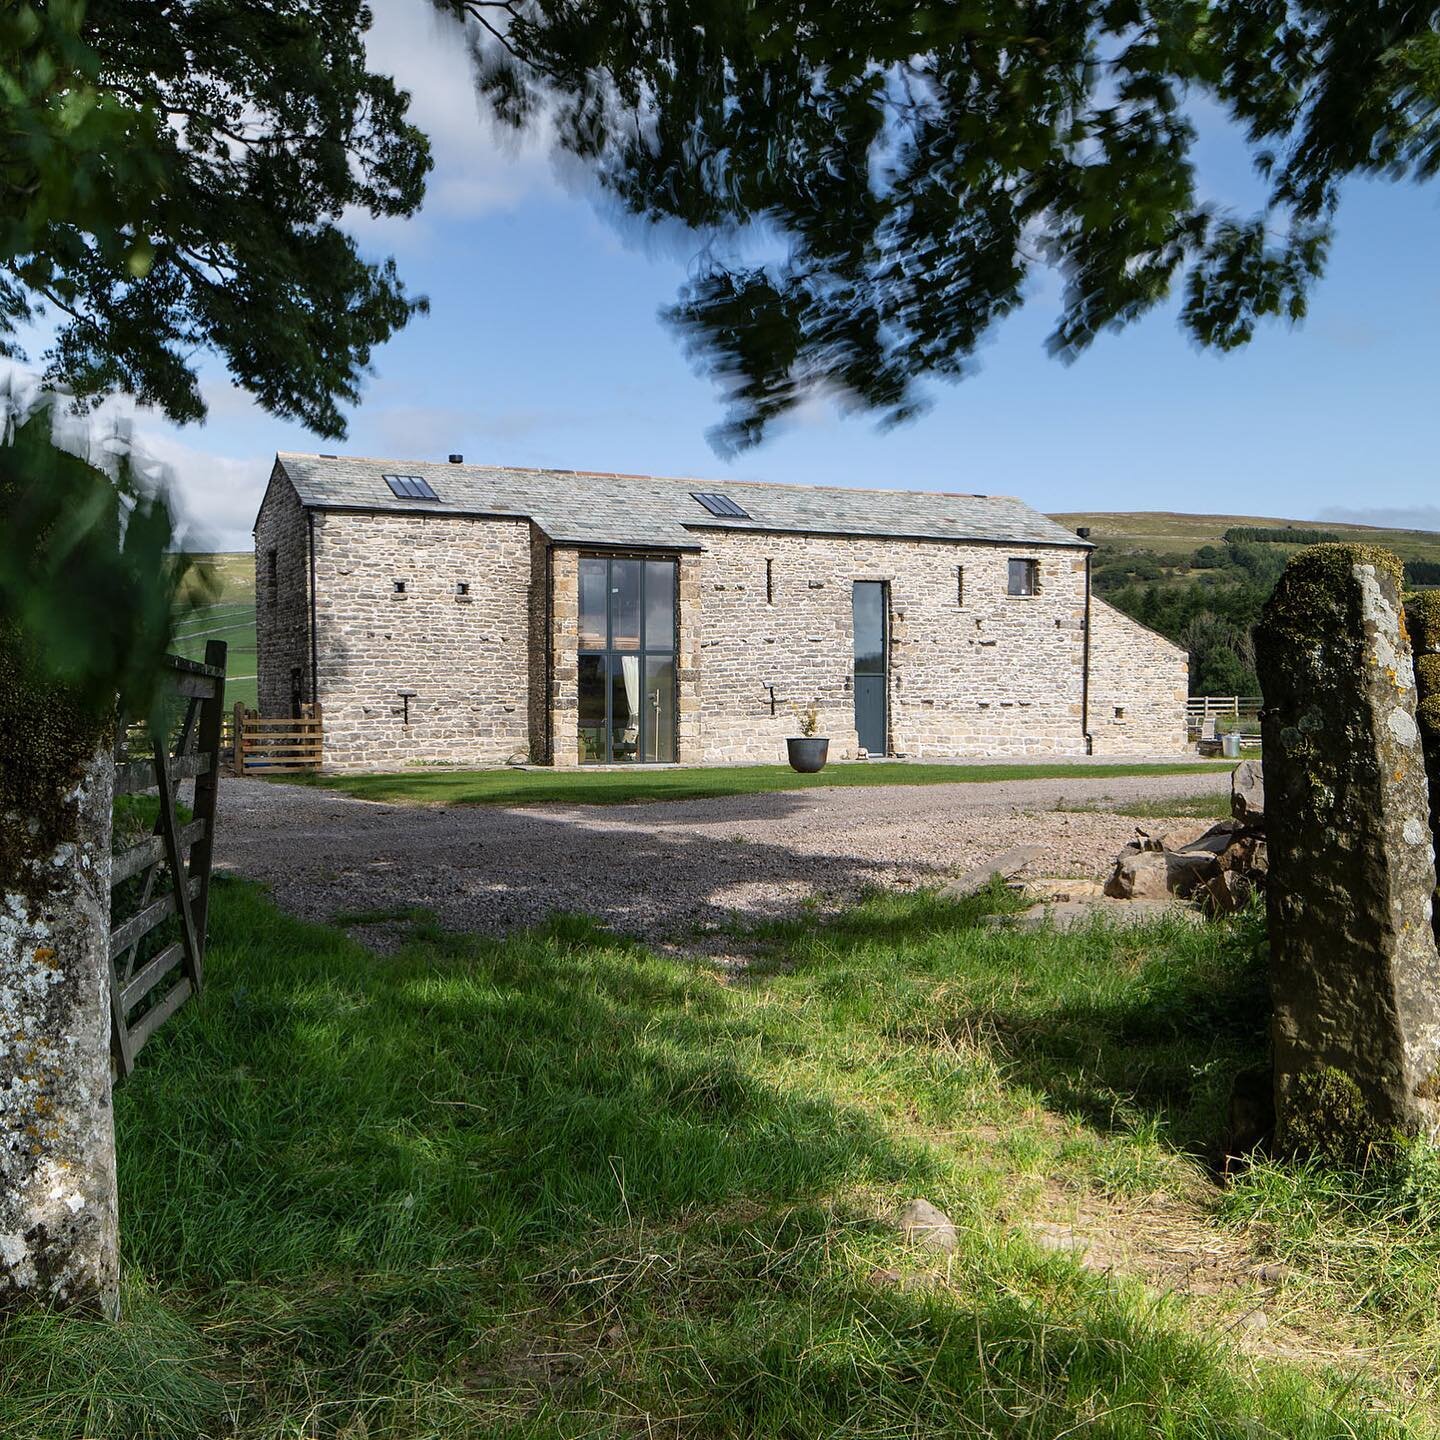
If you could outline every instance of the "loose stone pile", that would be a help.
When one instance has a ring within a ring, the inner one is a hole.
[[[1200,835],[1174,845],[1169,835],[1137,834],[1116,859],[1114,870],[1104,886],[1105,895],[1118,900],[1163,901],[1173,898],[1193,901],[1211,915],[1231,914],[1245,906],[1253,894],[1263,889],[1268,868],[1268,853],[1265,839],[1263,774],[1259,762],[1245,761],[1232,777],[1232,819],[1215,824]]]

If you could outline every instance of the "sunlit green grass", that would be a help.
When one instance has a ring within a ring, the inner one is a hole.
[[[1061,779],[1094,780],[1123,777],[1184,774],[1213,775],[1219,788],[1235,762],[1197,762],[1146,764],[1077,764],[1060,761],[1055,763],[1005,764],[852,763],[831,765],[817,775],[802,775],[781,764],[667,769],[640,766],[633,770],[501,769],[471,770],[420,767],[392,773],[286,777],[285,781],[334,790],[359,798],[396,803],[528,805],[533,804],[622,804],[648,801],[685,800],[813,788],[988,783],[999,781]]]
[[[959,906],[921,895],[872,900],[827,923],[782,922],[743,937],[758,957],[749,976],[727,985],[701,964],[663,958],[573,919],[502,943],[440,934],[420,915],[401,954],[377,958],[336,931],[283,918],[250,886],[217,883],[207,992],[157,1037],[117,1097],[125,1263],[125,1317],[118,1326],[28,1316],[0,1330],[0,1435],[32,1437],[397,1437],[668,1435],[772,1437],[846,1436],[1365,1437],[1427,1435],[1426,1413],[1382,1367],[1348,1380],[1242,1357],[1203,1313],[1123,1275],[1094,1274],[1031,1244],[1024,1227],[1055,1188],[1120,1198],[1141,1218],[1155,1196],[1182,1195],[1216,1235],[1264,1234],[1294,1269],[1287,1287],[1317,1311],[1344,1313],[1398,1365],[1434,1322],[1439,1187],[1422,1169],[1355,1182],[1269,1166],[1225,1193],[1208,1178],[1232,1074],[1263,1051],[1265,1025],[1258,921],[1045,935],[990,930],[982,912],[1009,903],[999,891]],[[948,1260],[905,1249],[886,1217],[917,1194],[954,1216],[961,1244]]]

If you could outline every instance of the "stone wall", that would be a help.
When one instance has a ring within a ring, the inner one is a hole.
[[[531,526],[527,519],[503,520],[380,513],[316,512],[314,517],[319,693],[323,708],[327,768],[395,767],[418,759],[484,765],[529,755],[530,745]],[[407,723],[401,690],[413,690]]]
[[[297,684],[300,702],[311,702],[311,654],[309,624],[309,552],[306,514],[288,479],[273,474],[258,516],[255,531],[255,600],[256,610],[258,698],[260,714],[283,716],[293,714]]]
[[[696,530],[707,550],[679,556],[678,752],[681,762],[782,761],[801,709],[815,702],[835,759],[855,758],[852,589],[856,581],[882,581],[889,587],[889,753],[912,758],[1082,754],[1085,564],[1079,548]],[[578,549],[551,546],[529,520],[319,511],[314,513],[318,671],[329,768],[391,767],[411,760],[493,765],[524,756],[536,763],[578,765]],[[1093,603],[1091,727],[1097,752],[1177,753],[1184,747],[1185,655],[1179,649],[1096,599]],[[289,714],[296,674],[302,701],[310,695],[309,552],[306,516],[285,479],[273,482],[257,523],[257,626],[262,713]],[[1033,597],[1007,594],[1010,559],[1034,560],[1040,584]],[[412,690],[407,724],[401,690]]]
[[[1185,650],[1130,618],[1097,597],[1092,597],[1089,724],[1095,754],[1160,755],[1181,753],[1187,749],[1186,704],[1188,696],[1188,655]]]
[[[786,737],[797,733],[797,709],[815,701],[835,759],[857,755],[853,691],[853,585],[856,580],[884,581],[890,588],[889,724],[891,753],[913,757],[1082,753],[1081,674],[1085,578],[1082,552],[1064,548],[703,531],[707,551],[700,560],[700,731],[704,760],[784,760]],[[1026,598],[1007,595],[1007,561],[1033,558],[1040,566],[1039,593]],[[778,703],[771,714],[770,685]]]

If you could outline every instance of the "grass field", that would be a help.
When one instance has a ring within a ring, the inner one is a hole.
[[[1006,933],[980,923],[1002,892],[956,906],[923,896],[874,900],[824,924],[788,923],[736,938],[759,956],[750,978],[727,984],[703,966],[651,953],[575,919],[501,943],[440,934],[421,920],[400,954],[376,957],[336,931],[285,919],[252,887],[218,882],[207,994],[164,1029],[116,1097],[124,1232],[124,1320],[116,1326],[29,1316],[0,1327],[0,1434],[28,1439],[460,1440],[464,1437],[1006,1437],[1124,1440],[1421,1440],[1430,1435],[1440,1271],[1440,1172],[1417,1151],[1361,1177],[1263,1164],[1220,1186],[1212,1170],[1231,1075],[1264,1051],[1264,985],[1256,917],[1198,929],[1167,922],[1130,932]],[[889,1218],[917,1194],[946,1209],[959,1231],[953,1255],[906,1247]]]
[[[1223,774],[1234,768],[1233,760],[1150,764],[1078,764],[1060,763],[1010,764],[841,763],[809,776],[780,765],[617,770],[494,769],[476,770],[422,767],[389,773],[277,777],[278,781],[338,791],[358,798],[396,803],[469,805],[608,804],[701,799],[732,795],[817,788],[970,783],[1057,778],[1096,779],[1138,775]]]
[[[1406,560],[1440,560],[1440,533],[1239,515],[1202,515],[1167,512],[1101,512],[1056,514],[1050,517],[1068,529],[1089,525],[1094,544],[1148,550],[1166,554],[1191,554],[1203,545],[1222,545],[1225,530],[1232,527],[1295,527],[1331,531],[1344,540],[1384,545]]]
[[[198,608],[187,613],[180,627],[173,651],[187,658],[202,660],[208,639],[224,640],[228,645],[226,697],[228,707],[241,700],[250,708],[257,707],[256,679],[257,658],[253,556],[247,552],[197,556],[197,589],[204,589],[204,603]]]

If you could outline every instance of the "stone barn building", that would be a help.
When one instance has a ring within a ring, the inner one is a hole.
[[[259,701],[262,714],[283,715],[321,701],[327,769],[388,768],[421,761],[471,764],[782,761],[803,709],[815,705],[834,758],[1174,754],[1185,749],[1186,653],[1090,595],[1088,542],[1011,497],[686,479],[279,454],[255,525]]]

